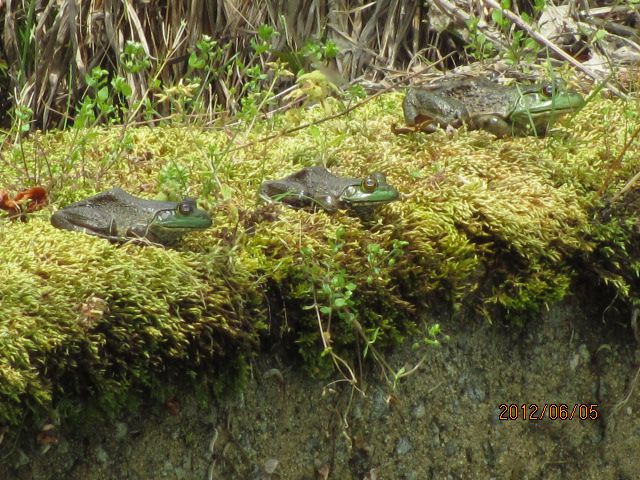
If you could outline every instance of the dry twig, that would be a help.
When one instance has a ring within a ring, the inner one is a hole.
[[[508,10],[503,9],[499,3],[494,0],[484,0],[484,3],[493,8],[501,11],[505,18],[506,18],[528,34],[539,43],[548,48],[581,71],[596,81],[608,84],[608,88],[616,95],[622,98],[626,99],[627,97],[624,93],[620,91],[614,86],[608,83],[608,79],[604,78],[587,68],[556,45],[545,37],[531,28],[521,17]]]

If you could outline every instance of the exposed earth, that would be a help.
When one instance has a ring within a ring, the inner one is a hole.
[[[58,442],[46,450],[35,442],[36,432],[24,432],[18,445],[3,445],[0,478],[13,480],[34,479],[179,479],[458,479],[635,479],[640,475],[640,420],[638,416],[637,346],[627,317],[614,317],[605,306],[584,307],[585,294],[569,299],[522,327],[441,316],[438,320],[451,341],[431,350],[423,367],[399,382],[395,390],[373,369],[364,375],[363,395],[344,382],[317,381],[302,370],[294,359],[264,354],[253,363],[250,381],[242,394],[223,400],[179,396],[163,405],[156,403],[133,415],[71,431],[61,428]],[[409,347],[386,353],[388,362],[398,368],[405,364],[408,370],[420,359]],[[523,404],[528,415],[538,413],[547,405],[546,417],[568,415],[578,403],[573,419],[522,420]],[[516,420],[500,420],[502,416],[517,416]],[[567,404],[567,412],[552,405]],[[518,404],[510,410],[500,404]],[[597,416],[596,420],[577,418],[582,416]]]

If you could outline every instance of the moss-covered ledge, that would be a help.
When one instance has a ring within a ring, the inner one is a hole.
[[[391,93],[338,119],[229,153],[229,136],[191,128],[156,128],[96,130],[39,135],[2,153],[1,187],[17,190],[35,177],[50,187],[53,206],[31,215],[27,223],[1,221],[0,228],[0,425],[18,425],[26,414],[50,415],[72,398],[101,397],[108,407],[123,404],[130,393],[157,388],[169,378],[201,380],[257,350],[261,334],[279,338],[298,350],[313,373],[325,373],[332,365],[322,340],[343,358],[362,354],[365,336],[377,345],[387,345],[425,333],[414,312],[434,302],[466,305],[489,317],[500,313],[517,320],[563,297],[577,276],[612,284],[624,300],[637,293],[635,208],[617,208],[603,221],[598,213],[604,199],[616,192],[640,169],[640,146],[632,141],[620,163],[616,160],[639,122],[637,105],[597,99],[548,137],[497,140],[483,131],[393,136],[388,125],[399,120],[400,95]],[[100,239],[54,229],[47,220],[55,208],[116,185],[141,196],[197,194],[215,219],[213,228],[190,236],[176,249],[117,246]],[[330,163],[336,173],[359,176],[374,170],[382,170],[402,194],[402,200],[382,207],[373,219],[364,220],[344,214],[311,213],[256,203],[256,192],[261,180],[283,176],[318,161]],[[272,130],[289,127],[300,119],[290,114],[262,124],[243,141],[257,139]],[[316,109],[304,120],[325,114]]]
[[[217,362],[235,352],[239,346],[255,345],[255,326],[247,320],[251,302],[250,286],[237,287],[226,260],[215,258],[213,253],[203,255],[130,245],[117,248],[107,242],[81,235],[72,235],[51,228],[43,217],[24,224],[16,223],[3,230],[0,270],[3,280],[0,337],[0,396],[2,403],[0,423],[18,423],[26,407],[48,406],[55,395],[97,395],[116,404],[125,401],[128,391],[152,386],[168,376],[196,376],[196,372],[215,367]]]

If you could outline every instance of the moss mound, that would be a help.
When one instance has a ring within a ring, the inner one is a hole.
[[[639,122],[636,105],[597,99],[546,138],[495,139],[482,131],[395,136],[388,127],[400,117],[400,94],[389,94],[343,117],[265,142],[258,142],[237,150],[236,146],[302,121],[296,111],[259,124],[246,136],[242,125],[233,134],[172,127],[67,132],[33,136],[27,143],[2,152],[4,164],[14,166],[0,172],[0,185],[15,190],[32,182],[48,184],[54,206],[32,215],[28,223],[0,223],[0,271],[5,279],[0,288],[0,423],[16,424],[25,410],[46,411],[60,398],[76,394],[111,395],[147,387],[168,375],[199,375],[219,368],[223,360],[252,351],[260,332],[284,339],[300,351],[311,370],[321,375],[332,368],[330,359],[319,354],[329,348],[348,359],[350,350],[362,353],[369,341],[388,346],[422,330],[413,312],[431,302],[449,301],[454,307],[465,305],[490,317],[502,311],[515,320],[563,297],[576,275],[590,274],[613,283],[623,295],[631,296],[637,282],[636,263],[624,251],[636,238],[630,210],[608,222],[597,220],[601,200],[615,192],[640,168],[638,141],[623,149]],[[214,217],[214,228],[190,236],[174,250],[112,245],[100,239],[54,229],[47,220],[54,209],[114,186],[142,196],[198,196]],[[358,177],[379,169],[402,192],[402,200],[380,208],[372,219],[362,219],[344,214],[311,213],[257,203],[256,192],[262,180],[282,177],[302,167],[324,161],[337,173]],[[304,122],[326,113],[311,109]]]
[[[2,321],[0,325],[0,395],[3,401],[0,422],[17,422],[25,403],[31,407],[49,404],[54,393],[89,393],[116,399],[132,388],[148,387],[158,380],[153,378],[153,374],[189,375],[225,356],[229,345],[244,344],[253,340],[254,326],[243,318],[240,305],[247,305],[248,288],[240,296],[224,261],[213,262],[210,254],[200,258],[190,253],[129,245],[117,248],[107,242],[81,235],[70,235],[50,228],[43,218],[24,224],[17,223],[3,229],[0,271],[5,279],[2,289]],[[202,272],[203,263],[216,271]]]

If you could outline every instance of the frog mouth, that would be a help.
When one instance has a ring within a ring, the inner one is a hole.
[[[523,109],[519,114],[525,116],[531,115],[532,116],[539,116],[547,114],[549,115],[562,114],[573,112],[578,108],[576,107],[568,106],[564,107],[560,106],[550,107],[532,107],[527,109]]]
[[[355,206],[362,205],[360,206],[379,204],[387,203],[395,200],[399,197],[399,193],[395,190],[389,190],[391,189],[379,192],[375,194],[370,194],[362,196],[350,197],[343,197],[342,200],[346,203]]]

